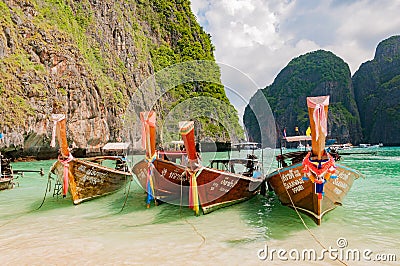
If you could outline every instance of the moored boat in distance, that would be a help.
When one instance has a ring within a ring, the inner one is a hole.
[[[309,152],[295,152],[278,155],[277,158],[279,164],[279,168],[267,176],[267,182],[273,189],[282,204],[296,209],[308,215],[320,226],[323,215],[342,204],[344,198],[353,184],[354,180],[360,176],[359,172],[336,162],[338,158],[337,154],[333,155],[325,151],[325,138],[327,134],[327,116],[329,101],[329,96],[321,96],[319,97],[308,97],[307,102],[310,121],[312,141],[312,150]]]
[[[124,187],[131,177],[131,174],[127,168],[125,160],[120,156],[102,156],[85,159],[74,158],[70,152],[67,144],[65,115],[53,115],[53,120],[56,121],[56,133],[60,148],[60,154],[59,159],[52,165],[50,172],[56,175],[59,187],[62,188],[62,194],[64,198],[69,190],[72,197],[73,203],[76,204],[115,192]],[[104,160],[111,160],[115,162],[115,169],[101,164]],[[124,144],[109,145],[111,151],[121,146],[128,147]]]
[[[24,173],[39,173],[42,177],[44,174],[44,172],[42,168],[39,170],[16,170],[12,168],[11,164],[11,160],[12,159],[6,158],[0,153],[0,190],[10,189],[14,188],[16,184],[20,185],[19,184],[16,180],[18,178],[24,175]]]
[[[10,160],[2,157],[4,156],[0,153],[0,190],[10,189],[14,187],[14,177],[10,163]]]
[[[245,159],[238,159],[214,160],[210,163],[216,168],[203,167],[199,158],[194,137],[194,123],[189,121],[180,124],[180,130],[184,143],[187,158],[180,164],[166,160],[161,156],[159,156],[155,148],[155,112],[141,113],[143,125],[147,136],[143,136],[146,152],[146,159],[141,161],[133,167],[133,171],[148,194],[147,204],[152,198],[178,205],[186,205],[193,209],[197,215],[201,209],[204,215],[219,208],[234,204],[248,199],[257,194],[264,179],[260,174],[258,161],[255,157],[251,156]],[[237,167],[241,165],[240,169]]]

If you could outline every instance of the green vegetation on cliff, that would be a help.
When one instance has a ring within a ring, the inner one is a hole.
[[[131,99],[143,81],[156,72],[171,65],[192,60],[214,60],[210,36],[200,27],[190,9],[190,2],[186,0],[167,1],[163,0],[111,1],[85,0],[81,1],[65,0],[41,0],[9,1],[0,2],[0,112],[2,116],[0,123],[0,131],[13,132],[24,135],[22,139],[32,131],[36,131],[38,137],[46,137],[50,132],[48,119],[51,112],[64,112],[68,114],[72,129],[71,134],[77,146],[86,147],[87,143],[103,143],[109,140],[114,140],[121,134],[123,115]],[[167,97],[157,104],[161,115],[189,97],[204,96],[215,98],[228,105],[230,109],[226,118],[233,127],[239,137],[243,134],[238,122],[237,112],[229,102],[221,85],[207,82],[197,82],[179,85],[168,93]],[[198,119],[202,132],[210,131],[222,133],[227,129],[214,120],[203,117]]]
[[[304,134],[309,125],[309,121],[306,103],[306,97],[310,96],[331,95],[330,106],[330,110],[328,120],[328,125],[330,132],[330,137],[336,138],[341,142],[349,141],[358,142],[361,137],[361,131],[358,113],[354,99],[349,67],[342,59],[327,51],[319,50],[298,57],[291,60],[287,66],[280,72],[273,83],[262,90],[269,103],[274,114],[277,125],[277,130],[281,133],[284,127],[287,131],[287,135],[295,135],[295,127],[299,127],[300,133]],[[253,139],[258,141],[257,126],[250,108],[246,108],[244,116],[245,125]]]
[[[393,36],[379,43],[376,49],[375,56],[373,60],[366,62],[357,70],[353,77],[353,84],[363,132],[363,141],[370,143],[377,143],[382,142],[386,145],[400,145],[399,131],[400,131],[400,40],[400,36]]]

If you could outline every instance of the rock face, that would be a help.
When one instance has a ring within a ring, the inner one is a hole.
[[[374,58],[373,60],[363,63],[353,77],[353,84],[364,136],[363,141],[369,143],[377,143],[381,142],[385,145],[400,145],[400,83],[400,36],[393,36],[383,41],[377,46]]]
[[[121,136],[123,127],[122,122],[130,99],[143,81],[156,71],[172,64],[192,60],[214,60],[212,44],[209,37],[197,23],[190,9],[189,0],[166,1],[162,0],[106,1],[91,0],[83,1],[49,1],[45,0],[27,1],[5,0],[0,3],[0,133],[4,134],[0,142],[0,148],[22,150],[25,155],[36,155],[41,154],[42,158],[53,157],[56,151],[48,149],[53,125],[49,120],[51,113],[67,113],[68,129],[68,137],[71,143],[89,152],[96,151],[108,141],[115,141]],[[216,97],[229,104],[222,86],[197,85],[196,90],[197,95],[204,93]],[[234,126],[239,129],[238,120],[233,111],[229,119]],[[169,98],[170,105],[184,97],[178,94]],[[195,87],[186,85],[183,89],[190,92]],[[141,97],[146,97],[146,92],[142,92]],[[160,108],[160,113],[166,110]]]
[[[304,134],[309,125],[309,121],[306,103],[306,97],[311,96],[330,95],[330,104],[328,118],[328,137],[336,138],[338,142],[343,143],[347,142],[358,143],[361,139],[361,128],[358,111],[355,100],[349,67],[344,61],[330,52],[319,50],[293,59],[278,75],[275,79],[273,83],[262,90],[264,96],[268,101],[275,117],[278,135],[281,136],[284,128],[286,128],[287,136],[298,134],[295,130],[297,126],[300,134]],[[259,129],[250,108],[246,108],[244,116],[245,126],[250,137],[255,141],[259,141]],[[256,101],[255,97],[261,94],[256,94],[251,101]]]

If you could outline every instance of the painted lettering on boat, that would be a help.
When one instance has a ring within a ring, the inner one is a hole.
[[[79,171],[85,174],[84,175],[82,178],[82,181],[85,182],[87,181],[94,185],[98,183],[103,183],[105,178],[107,177],[107,174],[96,170],[92,167],[93,168],[87,169],[85,165],[80,165],[78,168]]]
[[[333,180],[335,181],[331,182],[338,187],[345,189],[349,186],[344,182],[337,179],[339,178]]]
[[[168,178],[172,180],[187,181],[189,180],[189,177],[187,175],[179,173],[176,168],[174,171],[169,173]],[[163,168],[162,172],[161,170],[161,176],[165,178],[165,174],[166,175],[168,171],[166,168]]]
[[[211,186],[210,185],[210,190],[212,191],[216,189],[217,189],[222,192],[224,192],[226,193],[230,191],[230,189],[234,187],[238,181],[238,179],[230,179],[230,177],[226,176],[218,183],[219,182],[213,182]]]
[[[286,189],[290,189],[294,187],[298,186],[304,183],[304,180],[302,179],[295,179],[297,180],[293,180],[287,183],[285,181],[284,185]]]
[[[347,181],[350,175],[350,173],[347,173],[347,174],[344,172],[336,170],[336,174],[338,178],[342,179]]]
[[[292,192],[295,194],[305,189],[304,188],[302,185],[299,185],[297,186],[293,188],[292,187]]]
[[[218,187],[219,184],[217,182],[213,182],[212,187],[211,185],[210,190],[213,190]]]
[[[298,169],[292,170],[294,169],[290,169],[287,173],[283,174],[282,173],[282,178],[283,182],[285,182],[292,179],[297,178],[302,176],[299,170]]]
[[[230,181],[226,179],[230,179],[227,177],[226,176],[224,180],[221,180],[220,184],[224,186],[230,187],[231,188],[233,187],[235,183],[234,180],[230,180]]]
[[[335,192],[333,193],[337,193],[335,194],[340,195],[342,192],[343,191],[338,188],[336,186],[333,191]]]

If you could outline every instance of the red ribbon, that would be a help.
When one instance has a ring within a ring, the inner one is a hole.
[[[335,164],[333,157],[328,154],[328,161],[321,164],[321,168],[318,168],[318,166],[312,163],[310,159],[311,152],[309,152],[306,156],[303,161],[303,173],[307,173],[310,171],[312,171],[316,176],[320,176],[326,172],[328,172],[332,174],[334,173],[336,169]]]
[[[73,160],[74,159],[71,153],[70,153],[68,158],[64,160],[58,159],[63,166],[64,166],[63,173],[63,196],[67,196],[66,195],[68,191],[68,180],[69,166],[69,162]]]

